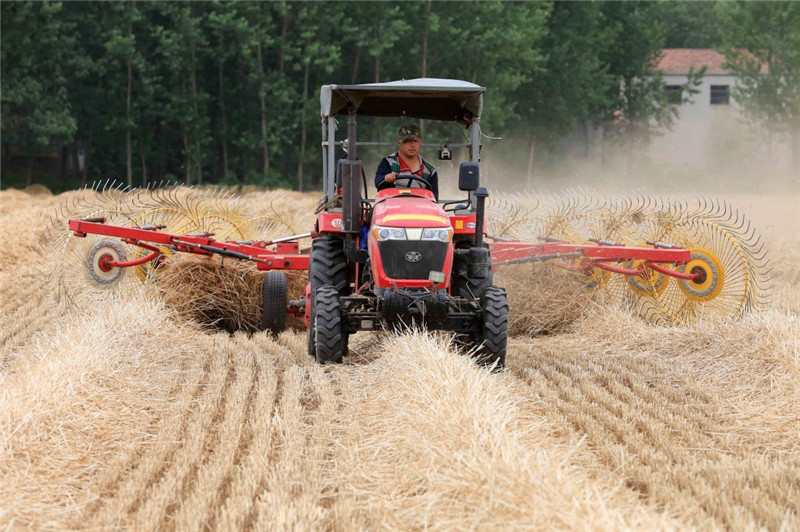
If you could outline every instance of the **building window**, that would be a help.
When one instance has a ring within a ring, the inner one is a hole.
[[[668,103],[673,104],[682,104],[682,87],[679,85],[665,85],[665,92],[666,98]]]
[[[729,104],[729,85],[710,85],[710,105],[725,104]]]

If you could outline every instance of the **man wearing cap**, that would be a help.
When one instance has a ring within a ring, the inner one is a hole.
[[[375,185],[378,190],[394,187],[399,174],[411,174],[422,179],[428,183],[434,195],[438,202],[438,175],[435,167],[423,159],[419,154],[422,138],[420,127],[412,124],[402,126],[399,131],[398,140],[398,151],[382,159],[378,166],[375,178]],[[408,186],[415,186],[413,180],[409,180]],[[406,185],[405,181],[401,179],[401,185]]]

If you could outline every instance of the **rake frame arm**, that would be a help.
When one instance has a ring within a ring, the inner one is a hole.
[[[489,244],[494,264],[497,265],[511,259],[552,255],[555,257],[559,256],[578,255],[593,259],[615,262],[634,260],[662,263],[684,263],[690,260],[690,250],[679,248],[662,249],[664,248],[635,247],[620,245],[597,245],[577,244],[561,241],[553,242],[531,243],[513,242],[495,242]]]
[[[680,272],[662,265],[664,264],[683,265],[691,259],[691,250],[657,245],[651,247],[634,247],[617,244],[611,245],[596,245],[578,244],[562,241],[549,241],[538,243],[528,243],[513,241],[507,242],[494,242],[489,244],[494,268],[500,266],[524,262],[535,262],[574,257],[581,257],[587,260],[582,264],[572,264],[559,261],[553,262],[556,266],[584,271],[590,270],[596,267],[615,273],[632,276],[643,275],[646,269],[650,268],[669,276],[686,279],[695,279],[697,274]],[[625,268],[607,263],[625,263],[631,261],[640,261],[641,266],[637,268]]]
[[[216,254],[241,260],[256,261],[258,270],[309,270],[309,256],[300,253],[297,242],[276,242],[274,250],[266,247],[272,243],[260,241],[245,244],[232,241],[223,242],[215,240],[209,235],[177,235],[158,231],[157,227],[147,229],[109,225],[102,219],[97,218],[90,220],[69,220],[69,228],[76,237],[84,237],[89,234],[118,238],[130,244],[154,251],[153,256],[148,255],[148,261],[157,258],[153,244],[167,246],[179,252],[210,256]],[[117,262],[108,266],[123,267],[131,267],[141,263],[139,259],[135,261]]]

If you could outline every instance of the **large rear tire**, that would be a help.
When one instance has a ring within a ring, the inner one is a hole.
[[[494,366],[495,372],[505,368],[507,345],[508,319],[509,306],[505,290],[495,286],[490,286],[485,289],[483,300],[483,319],[482,336],[480,340],[482,344],[477,353],[478,363],[488,367]]]
[[[276,336],[282,332],[287,328],[288,283],[286,275],[282,272],[271,271],[266,274],[263,281],[263,293],[262,312],[261,329],[270,332]]]
[[[341,363],[347,345],[346,336],[343,332],[339,296],[335,288],[331,285],[325,285],[317,289],[313,310],[314,334],[316,349],[315,358],[317,362],[322,364]]]

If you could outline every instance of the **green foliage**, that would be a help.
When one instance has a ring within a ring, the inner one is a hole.
[[[524,114],[530,117],[532,133],[548,143],[571,131],[577,123],[585,123],[612,104],[606,90],[614,81],[600,55],[612,37],[605,23],[601,4],[581,2],[555,2],[547,22],[546,34],[542,42],[542,49],[547,54],[542,67],[533,72],[530,80],[521,86],[517,99],[522,102]]]
[[[520,132],[534,143],[554,144],[584,125],[614,133],[631,132],[643,142],[674,121],[677,107],[666,102],[662,80],[653,67],[663,46],[715,46],[724,32],[728,48],[749,47],[755,56],[732,54],[732,62],[745,81],[739,96],[749,111],[765,123],[783,124],[798,115],[797,4],[633,2],[370,1],[358,2],[232,2],[213,0],[202,2],[2,2],[2,129],[4,145],[18,145],[27,153],[63,146],[87,163],[72,179],[124,178],[142,185],[175,176],[188,183],[216,182],[309,188],[320,185],[318,90],[325,83],[359,83],[428,77],[465,79],[488,87],[481,127],[491,135]],[[385,140],[393,137],[397,123],[376,119],[375,126]],[[752,57],[770,63],[770,75],[764,78],[747,59]],[[695,73],[683,89],[688,98],[702,73]],[[424,124],[429,138],[438,138],[438,125]]]
[[[800,4],[792,2],[725,3],[719,7],[729,29],[724,41],[724,49],[728,59],[728,65],[735,73],[740,83],[733,91],[733,96],[757,122],[774,131],[786,131],[800,126]]]
[[[76,122],[71,113],[66,81],[62,68],[75,45],[72,35],[72,26],[61,17],[62,5],[57,2],[25,2],[10,1],[0,3],[0,20],[2,24],[2,40],[0,44],[2,71],[0,75],[2,86],[2,133],[4,142],[18,144],[35,153],[41,148],[71,142],[76,130]]]
[[[442,2],[432,4],[431,11],[437,30],[432,34],[428,47],[430,56],[427,62],[427,76],[462,79],[490,87],[492,97],[486,99],[484,109],[485,127],[490,130],[500,130],[518,116],[518,99],[513,95],[523,83],[530,81],[544,59],[544,55],[540,42],[546,32],[546,23],[551,4],[545,3],[470,2]]]
[[[664,4],[646,2],[624,3],[603,3],[603,13],[611,41],[600,55],[602,62],[608,65],[608,72],[613,81],[607,86],[606,95],[615,113],[606,113],[603,118],[607,124],[612,124],[608,131],[616,134],[627,133],[626,140],[635,139],[640,142],[646,142],[656,128],[670,126],[675,117],[676,109],[667,102],[663,89],[664,83],[660,73],[655,70],[655,64],[664,44],[664,32],[660,22]]]
[[[728,58],[728,65],[740,80],[733,90],[733,96],[753,119],[771,134],[775,132],[787,134],[791,137],[793,168],[795,172],[800,171],[800,4],[793,2],[769,2],[757,3],[738,2],[719,5],[729,31],[724,38],[724,50]]]
[[[706,0],[702,1],[667,1],[663,7],[663,14],[661,18],[665,34],[665,48],[714,48],[718,46],[722,37],[723,29],[723,20],[716,7],[717,2]]]

